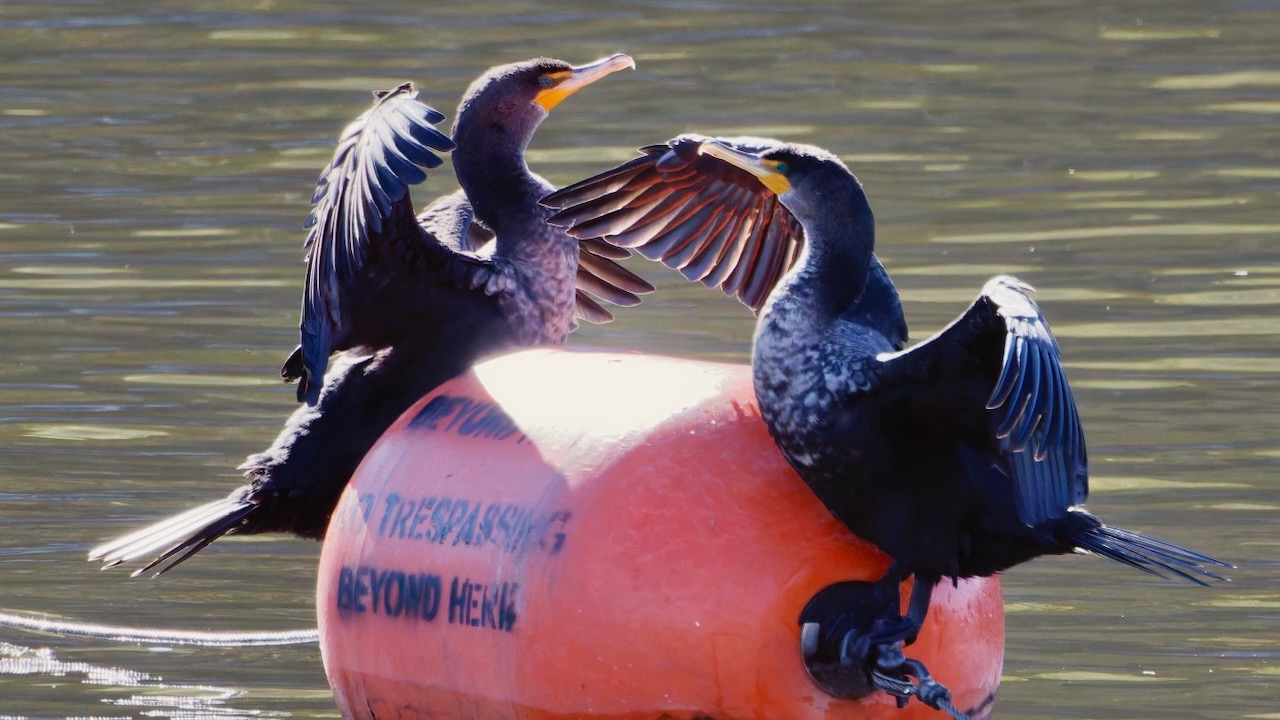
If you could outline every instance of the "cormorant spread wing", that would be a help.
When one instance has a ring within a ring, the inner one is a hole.
[[[1061,362],[1059,348],[1040,309],[1029,295],[1031,287],[1013,278],[1001,275],[987,282],[978,298],[959,318],[927,340],[901,352],[880,355],[874,392],[894,388],[921,418],[940,423],[945,415],[954,420],[958,434],[966,427],[985,428],[992,453],[1005,461],[1000,469],[1013,479],[1018,517],[1027,527],[1062,517],[1070,507],[1082,504],[1087,496],[1087,452],[1078,412]]]
[[[751,153],[769,146],[772,141],[750,137],[718,138],[685,133],[665,143],[641,147],[642,156],[610,170],[561,189],[542,200],[543,205],[559,210],[548,222],[565,227],[569,235],[578,239],[585,250],[606,247],[631,249],[709,287],[719,287],[758,313],[780,278],[792,267],[804,247],[803,227],[772,193],[750,174],[698,151],[706,143],[720,143]],[[908,334],[896,288],[878,259],[873,256],[867,288],[861,304],[878,319],[877,327],[896,349],[904,346]]]
[[[310,229],[306,241],[308,265],[301,320],[301,365],[299,397],[312,405],[317,400],[331,352],[351,346],[352,314],[358,279],[379,242],[402,242],[404,237],[421,237],[421,253],[435,256],[437,262],[446,262],[454,253],[428,233],[408,230],[418,227],[408,187],[426,180],[426,169],[436,168],[443,162],[436,152],[452,151],[455,143],[435,127],[445,115],[418,101],[413,83],[405,83],[390,91],[376,92],[373,106],[342,130],[332,161],[320,174],[306,226]],[[288,379],[299,366],[291,357],[281,372]]]

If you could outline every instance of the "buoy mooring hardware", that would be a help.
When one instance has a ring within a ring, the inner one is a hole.
[[[889,565],[885,556],[836,522],[780,456],[758,415],[748,367],[641,355],[538,349],[492,359],[429,393],[393,425],[364,459],[332,518],[322,553],[316,597],[325,670],[344,716],[359,719],[427,718],[548,720],[552,718],[667,719],[942,718],[943,714],[914,701],[903,710],[881,691],[859,700],[835,699],[812,682],[801,659],[798,616],[810,597],[835,581],[877,579]],[[954,705],[978,718],[989,715],[1001,673],[1004,627],[1000,586],[995,578],[940,584],[919,640],[907,650],[953,692]]]

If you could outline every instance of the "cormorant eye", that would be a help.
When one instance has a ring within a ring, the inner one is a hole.
[[[775,166],[775,171],[780,174],[785,175],[789,172],[789,165],[785,162],[779,161]]]
[[[538,80],[540,87],[544,88],[549,88],[553,86],[554,82],[553,78],[548,75],[541,75]]]

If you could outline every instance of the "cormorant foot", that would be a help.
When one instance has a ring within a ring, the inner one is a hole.
[[[872,674],[877,657],[876,648],[914,640],[919,629],[915,622],[901,615],[897,585],[850,581],[834,584],[823,589],[807,604],[800,616],[802,656],[809,675],[823,690],[836,697],[856,698],[868,695],[876,689]]]
[[[898,708],[906,707],[912,695],[928,706],[946,713],[954,720],[970,720],[967,714],[954,707],[950,691],[944,686],[932,679],[931,675],[922,662],[904,656],[901,641],[890,644],[875,645],[872,652],[874,663],[870,671],[871,685],[896,697]]]
[[[967,720],[968,716],[952,706],[950,690],[933,680],[923,662],[904,656],[903,647],[914,642],[920,629],[919,620],[902,615],[897,583],[851,581],[834,584],[823,589],[806,605],[799,618],[801,651],[807,672],[818,686],[835,697],[857,699],[879,690],[896,697],[899,707],[904,707],[912,697],[959,720]]]

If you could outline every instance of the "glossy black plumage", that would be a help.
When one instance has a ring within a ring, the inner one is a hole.
[[[241,467],[251,482],[226,497],[93,549],[89,558],[112,565],[160,555],[139,573],[159,564],[168,569],[223,534],[285,531],[319,540],[348,478],[376,439],[414,400],[484,357],[520,346],[563,343],[576,318],[605,323],[613,317],[592,295],[618,305],[633,305],[653,287],[617,264],[618,251],[598,244],[583,245],[544,222],[550,212],[536,202],[554,188],[526,167],[523,150],[549,109],[573,91],[633,63],[623,54],[576,68],[558,60],[540,59],[493,68],[473,84],[461,102],[451,139],[433,127],[444,116],[418,101],[411,84],[377,95],[373,106],[342,132],[331,163],[320,175],[308,224],[308,261],[299,347],[280,372],[288,379],[298,379],[300,406],[269,449],[253,456]],[[416,217],[408,188],[441,162],[436,153],[451,149],[461,190],[437,200]]]
[[[769,430],[789,462],[837,518],[892,557],[894,565],[879,585],[887,612],[897,615],[897,583],[913,575],[917,580],[908,617],[876,628],[873,644],[912,639],[926,613],[931,587],[940,579],[990,575],[1040,555],[1088,550],[1150,573],[1200,582],[1219,577],[1204,566],[1225,564],[1176,545],[1106,525],[1080,507],[1087,494],[1087,454],[1079,417],[1053,336],[1027,285],[1009,277],[995,277],[957,320],[926,341],[902,351],[905,329],[896,295],[874,256],[874,216],[859,182],[837,157],[817,148],[758,139],[717,139],[683,136],[663,145],[644,148],[645,156],[555,193],[543,201],[559,210],[550,222],[566,225],[569,234],[624,246],[683,270],[695,265],[694,279],[721,286],[761,312],[752,355],[756,395]],[[714,252],[716,261],[697,262]]]

